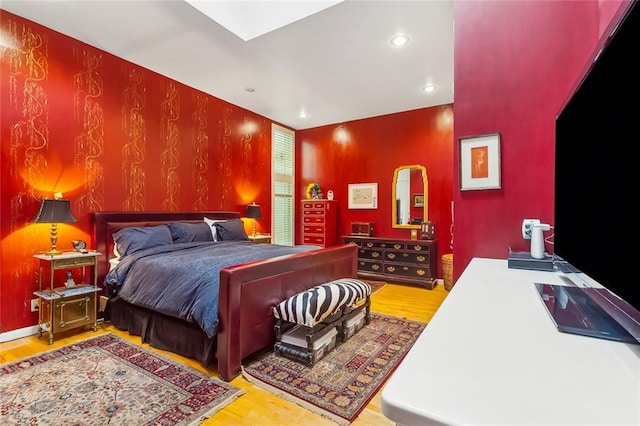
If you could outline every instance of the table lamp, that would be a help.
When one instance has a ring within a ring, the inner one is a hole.
[[[77,219],[72,214],[69,200],[61,200],[62,194],[56,193],[53,199],[43,199],[39,210],[31,221],[35,223],[50,223],[51,225],[50,237],[51,243],[51,250],[43,254],[55,255],[62,253],[56,247],[58,237],[57,234],[57,229],[58,223],[76,223]]]
[[[256,235],[256,219],[262,218],[261,212],[260,205],[257,205],[255,202],[247,206],[245,217],[253,219],[252,226],[252,236],[255,237]]]

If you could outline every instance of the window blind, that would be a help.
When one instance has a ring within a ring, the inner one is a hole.
[[[273,196],[272,207],[272,242],[276,244],[289,245],[294,245],[294,206],[293,202],[294,186],[294,164],[295,132],[272,123],[272,192]]]

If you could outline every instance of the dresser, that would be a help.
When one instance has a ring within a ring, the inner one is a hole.
[[[301,243],[305,245],[316,245],[322,247],[326,247],[333,246],[338,244],[337,228],[337,201],[331,200],[303,200],[301,204]]]
[[[436,240],[418,240],[353,236],[343,236],[344,243],[354,243],[358,245],[358,275],[364,278],[382,279],[392,282],[417,284],[430,289],[434,289],[437,272],[437,265]]]

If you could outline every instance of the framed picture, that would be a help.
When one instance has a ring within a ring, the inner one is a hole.
[[[414,194],[413,197],[413,207],[424,207],[424,194]]]
[[[360,184],[348,184],[348,209],[377,209],[377,183],[362,183]]]
[[[500,137],[499,133],[465,137],[459,138],[460,156],[460,190],[467,190],[501,189]]]

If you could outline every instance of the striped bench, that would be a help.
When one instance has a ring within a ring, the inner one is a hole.
[[[303,361],[312,366],[316,360],[313,348],[316,336],[321,335],[332,327],[336,327],[338,331],[338,337],[343,343],[347,338],[345,331],[347,321],[365,309],[365,321],[367,325],[370,320],[370,303],[371,287],[366,283],[360,280],[352,278],[343,278],[322,284],[297,294],[281,302],[272,309],[276,320],[274,328],[276,343],[274,347],[276,354]],[[282,334],[296,325],[306,327],[306,348],[293,346],[281,342]]]

